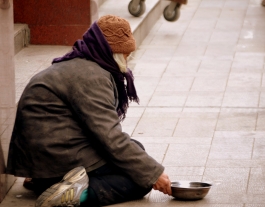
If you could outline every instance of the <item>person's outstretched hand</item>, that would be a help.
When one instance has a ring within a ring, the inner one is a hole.
[[[155,184],[153,184],[153,189],[158,190],[164,193],[165,194],[171,195],[172,194],[171,187],[171,182],[167,174],[163,173],[162,172],[161,176],[160,176]]]

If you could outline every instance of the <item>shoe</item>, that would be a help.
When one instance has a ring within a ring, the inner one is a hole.
[[[89,179],[87,174],[85,168],[81,166],[73,169],[66,174],[60,182],[53,185],[42,193],[38,198],[35,204],[35,207],[59,207],[63,206],[70,207],[75,207],[80,205],[80,197],[83,191],[88,188]]]
[[[33,192],[34,188],[34,183],[32,179],[33,178],[25,178],[23,183],[23,187],[24,187],[29,190],[32,190]]]

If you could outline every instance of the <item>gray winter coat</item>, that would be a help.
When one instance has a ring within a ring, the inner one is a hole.
[[[111,162],[117,166],[134,180],[138,184],[143,187],[150,187],[158,178],[162,173],[165,168],[151,157],[135,143],[131,141],[130,136],[122,131],[119,119],[116,110],[118,102],[118,95],[114,80],[111,74],[95,63],[84,59],[76,58],[71,60],[51,65],[50,67],[34,76],[25,89],[18,104],[16,119],[9,150],[7,173],[22,177],[43,178],[57,177],[62,176],[67,172],[73,168],[81,165],[85,167],[88,172],[93,170],[103,165],[107,162]]]

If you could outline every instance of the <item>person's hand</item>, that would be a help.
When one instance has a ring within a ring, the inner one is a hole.
[[[171,187],[171,182],[167,174],[163,173],[162,173],[158,179],[154,185],[153,183],[153,189],[158,190],[164,193],[165,194],[171,195],[172,194]]]

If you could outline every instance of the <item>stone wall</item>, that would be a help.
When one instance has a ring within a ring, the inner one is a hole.
[[[90,0],[80,0],[76,1],[70,0],[37,0],[14,0],[14,23],[24,23],[29,25],[31,37],[30,42],[32,44],[59,45],[72,45],[76,40],[81,38],[84,33],[90,25]]]

